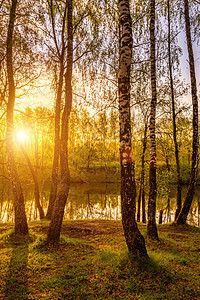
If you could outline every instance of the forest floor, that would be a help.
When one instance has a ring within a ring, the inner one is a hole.
[[[0,224],[0,299],[12,300],[25,299],[35,299],[39,300],[48,299],[56,300],[69,299],[153,299],[182,299],[191,300],[200,298],[200,229],[189,225],[179,226],[175,224],[159,225],[159,241],[151,241],[146,238],[146,224],[140,224],[139,228],[145,236],[149,259],[137,259],[129,255],[126,246],[122,228],[120,221],[95,220],[91,221],[64,221],[62,229],[62,237],[59,246],[46,246],[45,238],[49,222],[47,220],[29,223],[30,233],[27,237],[13,235],[13,224]]]

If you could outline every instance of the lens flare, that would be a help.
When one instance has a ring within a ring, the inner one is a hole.
[[[24,131],[22,131],[24,130],[20,131],[16,134],[17,138],[20,142],[24,142],[26,139],[26,135]]]

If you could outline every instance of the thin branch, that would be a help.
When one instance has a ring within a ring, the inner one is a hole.
[[[75,63],[84,56],[84,55],[93,51],[93,48],[92,50],[88,50],[83,52],[80,56],[73,61],[73,65]]]
[[[7,111],[6,109],[1,116],[0,119],[1,121],[2,119],[6,113]]]
[[[65,3],[64,16],[63,16],[62,31],[61,35],[62,43],[62,47],[61,56],[62,56],[64,55],[65,47],[64,35],[65,31],[66,15],[67,9],[67,0]]]
[[[9,181],[9,178],[4,175],[0,174],[0,177],[2,177]]]
[[[41,120],[39,119],[44,120],[54,119],[54,116],[50,117],[37,117],[26,113],[18,109],[14,109],[14,111],[18,112],[24,115],[24,116],[38,120]]]
[[[83,14],[79,20],[74,26],[73,34],[75,34],[77,29],[77,28],[83,20],[87,17],[88,17],[89,13],[85,14],[86,15]]]
[[[29,85],[29,84],[33,82],[40,77],[40,76],[42,72],[42,70],[40,70],[40,73],[31,78],[29,81],[24,84],[20,86],[17,86],[16,89],[20,89],[24,87]]]
[[[60,51],[58,45],[56,34],[55,29],[54,15],[53,10],[53,5],[52,0],[48,1],[50,0],[47,0],[48,5],[49,5],[51,16],[52,29],[53,31],[54,41],[57,51],[57,53],[60,59],[61,54],[60,53]]]
[[[79,45],[84,41],[85,37],[85,35],[80,42],[73,48],[73,52],[76,48],[78,48]]]

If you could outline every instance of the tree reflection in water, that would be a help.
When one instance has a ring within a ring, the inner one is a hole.
[[[92,219],[119,220],[121,219],[120,189],[117,184],[75,184],[71,186],[68,199],[65,210],[64,219],[72,220],[81,219],[79,220]],[[163,195],[158,195],[157,207],[158,211],[156,216],[157,220],[159,224],[159,212],[162,211],[162,223],[166,223],[174,221],[174,216],[176,208],[176,196],[175,187],[171,186],[167,194]],[[5,185],[0,192],[0,222],[14,222],[13,209],[12,194],[9,186]],[[29,221],[35,220],[39,220],[39,215],[35,207],[34,198],[34,189],[27,188],[25,192],[26,204],[26,212]],[[190,213],[188,217],[188,222],[192,225],[200,226],[200,191],[197,190],[192,205]],[[41,202],[44,209],[46,212],[49,196],[49,191],[44,189],[41,193]],[[183,197],[186,190],[183,186]]]

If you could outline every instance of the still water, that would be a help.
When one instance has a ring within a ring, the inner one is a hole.
[[[71,186],[65,210],[64,219],[73,220],[93,219],[116,220],[121,220],[120,197],[120,186],[116,184],[73,184]],[[157,208],[157,223],[159,218],[159,211],[163,209],[163,223],[174,221],[174,215],[176,207],[176,187],[172,185],[163,192],[158,193]],[[0,192],[0,222],[14,222],[12,193],[11,189],[8,185],[4,185]],[[32,186],[24,188],[24,194],[26,202],[26,213],[29,221],[39,219],[39,214],[35,208],[34,197],[34,192]],[[192,225],[200,226],[200,189],[198,185],[197,188],[188,218],[188,222]],[[41,194],[41,203],[45,212],[47,209],[49,194],[49,188],[47,187],[42,189]],[[183,199],[186,192],[186,187],[183,187]]]

